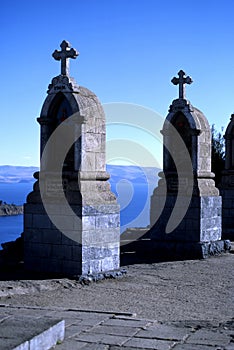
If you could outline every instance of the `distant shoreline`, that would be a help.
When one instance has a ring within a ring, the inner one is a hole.
[[[0,200],[0,217],[5,216],[9,216],[22,215],[23,213],[23,205],[7,204],[7,203]]]

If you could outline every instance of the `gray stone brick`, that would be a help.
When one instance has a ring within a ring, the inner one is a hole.
[[[88,205],[90,206],[83,206],[82,209],[82,215],[84,216],[88,215],[86,216],[91,216],[89,215],[93,216],[97,215],[98,209],[97,210],[96,206]]]
[[[117,335],[129,337],[131,337],[135,335],[139,329],[137,328],[130,327],[114,326],[99,325],[99,326],[94,327],[88,332],[91,332],[97,334],[98,334]]]
[[[153,339],[139,338],[134,337],[126,342],[124,345],[125,346],[133,347],[135,349],[141,349],[143,348],[157,350],[170,350],[171,348],[175,343],[176,342]]]
[[[25,268],[30,271],[40,271],[44,272],[44,257],[43,259],[39,257],[35,256],[30,256],[25,253],[24,262]]]
[[[108,204],[102,205],[104,204],[100,205],[99,204],[98,209],[99,213],[104,214],[115,214],[119,215],[120,205],[118,204]]]
[[[77,350],[84,349],[82,350],[88,349],[85,347],[89,345],[88,343],[79,341],[73,338],[66,339],[65,337],[65,340],[60,344],[56,346],[58,350]],[[101,348],[99,349],[101,350]]]
[[[85,142],[84,149],[89,152],[91,151],[96,152],[100,152],[101,148],[100,149],[101,143],[101,135],[96,133],[91,132],[87,132],[85,138]]]
[[[150,338],[165,339],[165,340],[180,341],[185,340],[189,334],[190,334],[189,329],[181,328],[168,325],[161,324],[157,324],[157,325],[149,327],[147,329],[139,331],[136,335],[136,337]]]
[[[61,233],[61,244],[72,245],[79,244],[76,242],[72,239],[63,233]]]
[[[38,243],[43,242],[43,230],[31,229],[27,229],[24,234],[24,238],[25,242],[30,243]]]
[[[114,255],[113,257],[109,257],[108,259],[108,257],[101,260],[101,271],[105,271],[117,269],[119,268],[120,261],[119,256],[115,257]]]
[[[72,260],[75,261],[81,261],[82,259],[82,247],[80,246],[74,246],[73,244],[72,249]]]
[[[95,229],[91,230],[83,230],[82,233],[82,244],[85,246],[93,245],[97,243],[98,243],[99,239],[99,235],[97,235]]]
[[[33,250],[35,255],[40,256],[42,258],[50,258],[52,255],[52,249],[51,245],[45,244],[38,244],[34,245],[34,250]]]
[[[118,214],[107,214],[109,215],[97,216],[96,219],[96,228],[108,228],[108,229],[113,227],[114,228],[119,227],[120,225],[120,219]]]
[[[125,343],[129,340],[129,337],[120,336],[104,334],[86,333],[82,333],[74,338],[78,340],[92,343],[98,343],[112,345],[118,345],[120,346]],[[165,349],[160,349],[163,350]]]
[[[33,228],[44,229],[50,229],[51,227],[51,222],[48,216],[46,215],[41,215],[37,214],[39,215],[33,215],[32,224],[33,224]]]
[[[205,345],[214,346],[223,346],[228,345],[231,340],[231,337],[223,333],[209,330],[198,330],[187,339],[186,343],[191,344]]]
[[[127,318],[123,317],[125,318],[108,318],[105,322],[104,320],[103,325],[114,326],[119,326],[136,328],[140,328],[145,327],[151,324],[151,322],[147,320],[138,319],[132,318]]]
[[[102,271],[102,261],[100,259],[96,259],[94,260],[90,260],[89,263],[89,267],[90,273],[97,273],[101,271]]]
[[[61,244],[62,236],[60,231],[51,229],[49,230],[41,230],[42,234],[42,242],[46,244]]]
[[[74,230],[74,220],[71,216],[61,215],[55,215],[53,216],[53,220],[52,229],[53,227],[56,231],[58,229],[62,231],[66,230],[70,231]]]
[[[37,247],[38,245],[37,243],[26,241],[24,244],[25,258],[28,259],[34,257],[35,257],[39,258],[41,256]]]
[[[95,216],[84,216],[82,219],[82,229],[85,231],[94,230],[96,229],[95,220]]]
[[[25,204],[25,211],[26,213],[37,214],[45,215],[45,210],[43,205],[41,204],[36,204],[29,203]]]
[[[110,347],[103,344],[87,344],[84,348],[84,350],[109,350],[108,348]]]
[[[25,230],[27,227],[27,229],[32,227],[32,214],[29,214],[25,213],[24,218],[24,226]]]
[[[82,159],[81,170],[84,171],[95,171],[95,153],[93,152],[82,152]]]
[[[140,349],[138,348],[129,347],[123,346],[124,347],[113,346],[113,345],[107,350],[129,350]],[[148,350],[148,348],[139,348],[142,350]]]
[[[68,260],[72,260],[73,256],[72,251],[72,246],[68,245],[63,245],[59,244],[61,245],[52,245],[51,257],[57,259]]]
[[[41,263],[41,268],[39,269],[38,267],[37,271],[41,271],[40,270],[47,273],[60,273],[63,271],[62,266],[63,266],[63,262],[61,259],[47,258],[43,258],[40,263]]]
[[[74,336],[79,334],[84,331],[88,331],[91,327],[86,325],[74,324],[73,324],[69,325],[69,326],[65,328],[65,332],[66,338],[69,338],[74,337]]]
[[[177,346],[176,344],[174,348],[173,346],[173,350],[217,350],[217,348],[210,347],[210,346],[194,344],[177,344]]]
[[[81,257],[80,259],[81,261],[67,260],[63,260],[62,263],[61,271],[69,276],[76,275],[81,275],[82,273],[82,262],[81,264],[82,259]]]
[[[78,217],[74,217],[73,220],[73,227],[75,231],[77,231],[81,232],[82,228],[82,218],[81,218],[77,216]]]

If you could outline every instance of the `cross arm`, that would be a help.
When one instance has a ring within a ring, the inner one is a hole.
[[[56,60],[60,60],[61,59],[61,55],[59,51],[57,50],[55,50],[52,55],[52,57]]]

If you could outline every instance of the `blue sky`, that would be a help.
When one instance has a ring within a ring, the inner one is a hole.
[[[53,77],[60,73],[60,64],[51,57],[52,52],[58,48],[63,39],[68,40],[80,52],[80,56],[71,63],[71,74],[79,84],[89,88],[96,93],[102,103],[115,102],[124,102],[138,104],[154,110],[164,117],[172,100],[178,96],[178,89],[169,82],[181,68],[194,79],[194,83],[187,88],[187,96],[193,105],[202,110],[211,124],[215,124],[218,129],[226,126],[234,109],[234,35],[233,16],[234,4],[233,0],[216,1],[206,0],[189,1],[159,0],[75,0],[67,2],[59,0],[22,1],[2,0],[0,28],[1,34],[1,85],[0,138],[1,142],[0,155],[0,164],[27,165],[39,165],[39,125],[36,121],[45,98],[48,85]],[[112,130],[113,136],[116,131]]]

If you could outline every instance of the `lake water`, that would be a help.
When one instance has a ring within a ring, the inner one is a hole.
[[[116,185],[115,183],[111,183],[112,191],[117,195],[121,210],[120,214],[121,222],[121,233],[128,227],[146,227],[149,223],[149,219],[150,197],[155,186],[150,184],[149,188],[146,184],[133,184],[126,181],[121,181]],[[27,194],[32,191],[33,183],[4,184],[0,182],[0,199],[8,203],[13,203],[19,205],[25,203]],[[8,241],[15,240],[23,231],[23,215],[17,215],[19,216],[0,217],[0,244]]]
[[[19,205],[23,204],[26,200],[26,196],[32,189],[33,183],[18,183],[8,184],[0,183],[0,199],[10,204],[14,203],[15,204]],[[0,244],[8,241],[15,240],[23,231],[23,215],[18,215],[15,216],[0,217]]]

